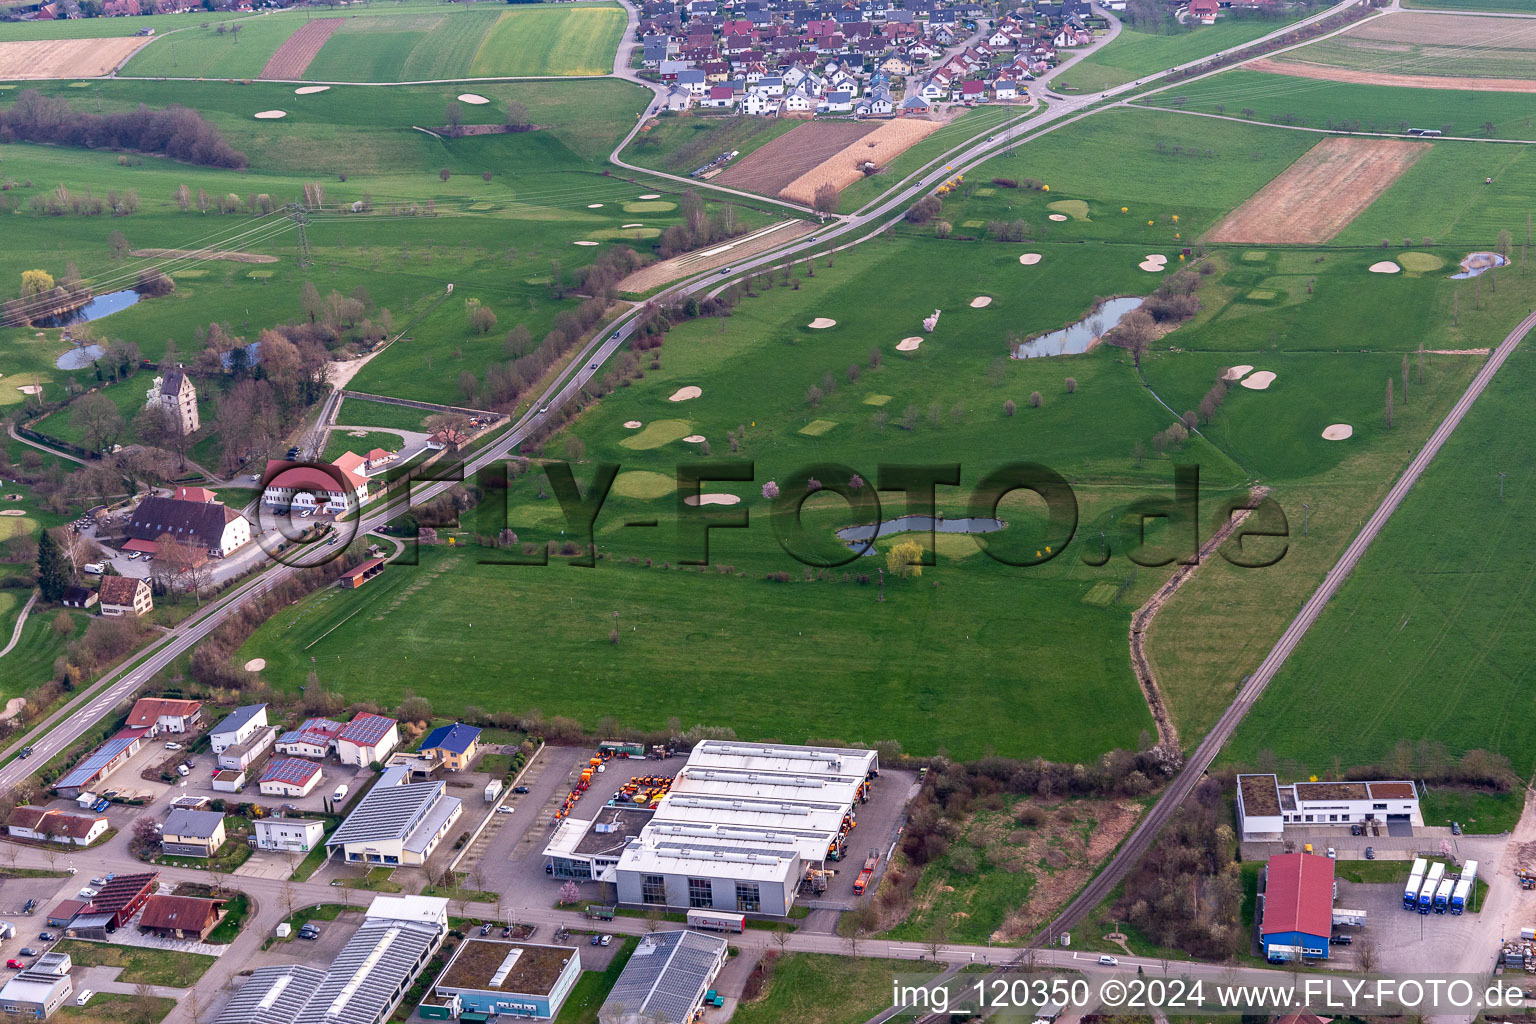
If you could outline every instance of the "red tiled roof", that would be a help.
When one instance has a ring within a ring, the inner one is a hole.
[[[161,716],[180,717],[192,715],[201,707],[201,701],[155,698],[140,698],[135,704],[126,722],[129,727],[142,728],[152,727]]]
[[[1293,932],[1326,938],[1331,935],[1334,870],[1334,860],[1323,856],[1296,853],[1275,855],[1269,859],[1262,928],[1264,936]]]
[[[128,541],[121,546],[121,550],[128,552],[155,553],[158,549],[158,545],[155,541],[134,539]]]
[[[101,582],[99,593],[101,602],[105,604],[132,606],[140,586],[147,585],[141,580],[133,577],[113,576],[103,576]]]
[[[156,894],[149,897],[145,904],[138,923],[142,928],[174,929],[201,932],[216,915],[220,901],[186,896]]]

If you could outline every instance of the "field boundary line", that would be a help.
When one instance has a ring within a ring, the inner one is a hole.
[[[1287,125],[1248,119],[1237,116],[1169,107],[1122,102],[1119,106],[1128,109],[1151,110],[1224,120],[1262,127],[1314,133],[1327,136],[1394,139],[1399,140],[1420,138],[1399,133],[1376,131],[1351,131],[1296,125]],[[1521,145],[1536,145],[1536,139],[1518,139],[1469,136],[1436,136],[1430,141],[1437,142],[1448,141]]]

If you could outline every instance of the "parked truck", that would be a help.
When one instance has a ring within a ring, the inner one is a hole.
[[[1444,876],[1445,866],[1442,862],[1436,862],[1430,865],[1419,895],[1417,907],[1418,913],[1426,915],[1432,912],[1435,894]]]
[[[500,779],[492,779],[486,784],[483,795],[485,803],[493,803],[497,801],[501,795],[503,784]]]
[[[1454,915],[1461,915],[1471,902],[1475,888],[1476,875],[1478,867],[1477,861],[1469,860],[1464,867],[1451,895],[1449,903],[1449,912]]]
[[[878,862],[878,851],[871,851],[854,883],[853,889],[856,895],[863,895],[871,879]]]
[[[1413,863],[1412,870],[1405,888],[1403,898],[1403,905],[1405,909],[1413,910],[1417,908],[1418,896],[1423,884],[1427,861],[1423,858],[1417,858]]]
[[[1456,880],[1447,875],[1443,877],[1436,889],[1433,902],[1433,911],[1437,914],[1445,914],[1449,907],[1450,899],[1454,891]]]

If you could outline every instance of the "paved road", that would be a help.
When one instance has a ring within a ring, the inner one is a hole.
[[[1536,325],[1536,311],[1515,326],[1495,349],[1442,422],[1436,428],[1316,590],[1311,595],[1248,682],[1107,866],[1035,939],[1037,943],[1067,929],[1109,895],[1204,776],[1211,763],[1361,559],[1367,549],[1520,342]]]

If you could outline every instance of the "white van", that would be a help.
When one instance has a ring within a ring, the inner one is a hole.
[[[190,776],[190,770],[184,765],[178,765],[176,769],[178,775],[184,778]]]
[[[332,796],[333,803],[341,801],[345,799],[349,791],[349,787],[346,783],[337,787]]]
[[[78,995],[75,1000],[75,1005],[80,1006],[85,1006],[88,1002],[93,994],[92,990],[88,989],[83,989]]]
[[[83,567],[83,571],[88,574],[95,575],[103,575],[105,566],[101,563],[86,563]]]

